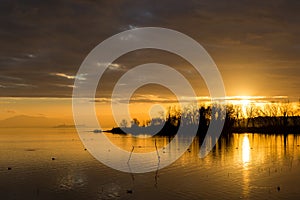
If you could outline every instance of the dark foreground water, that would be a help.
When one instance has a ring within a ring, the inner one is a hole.
[[[74,129],[0,129],[0,199],[6,200],[15,199],[50,199],[87,199],[91,200],[102,199],[228,199],[300,199],[300,136],[290,135],[286,138],[282,135],[242,134],[235,134],[229,139],[222,139],[213,152],[203,159],[198,158],[199,143],[196,139],[188,151],[178,160],[171,165],[159,171],[143,174],[133,174],[120,172],[105,166],[91,156],[84,148]],[[115,143],[122,146],[122,148],[129,150],[133,144],[139,144],[139,151],[151,150],[151,144],[143,139],[108,134],[109,138]],[[157,144],[162,145],[169,139],[160,137]]]

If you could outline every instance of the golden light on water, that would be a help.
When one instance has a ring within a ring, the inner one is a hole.
[[[244,165],[247,165],[250,161],[250,153],[251,155],[250,148],[250,144],[249,140],[248,135],[245,135],[243,139],[242,148],[242,160]]]
[[[242,145],[242,160],[244,169],[243,172],[243,193],[245,197],[248,197],[249,191],[249,180],[250,182],[249,175],[249,170],[248,165],[250,161],[251,155],[250,148],[250,144],[249,139],[247,133],[245,136],[244,134]]]

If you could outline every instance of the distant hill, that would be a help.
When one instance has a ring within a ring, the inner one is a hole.
[[[39,116],[17,115],[19,116],[16,116],[12,117],[2,120],[0,120],[0,127],[3,128],[14,128],[39,127],[53,127],[68,123],[69,125],[70,120],[59,119],[55,118],[50,118]]]

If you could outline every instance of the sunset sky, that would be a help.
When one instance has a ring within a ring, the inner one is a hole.
[[[0,72],[1,118],[21,114],[27,114],[52,116],[55,110],[60,110],[62,116],[71,116],[71,96],[76,73],[85,57],[94,47],[107,38],[122,31],[138,27],[162,27],[177,30],[191,37],[197,41],[206,49],[217,65],[222,75],[227,95],[232,96],[263,96],[267,99],[279,96],[283,96],[290,99],[298,100],[300,96],[300,72],[299,68],[300,60],[300,14],[300,2],[279,0],[269,1],[174,1],[170,0],[162,1],[86,1],[80,0],[46,1],[32,0],[26,1],[2,0],[0,8]],[[128,70],[139,64],[151,62],[158,62],[172,66],[183,74],[191,83],[195,89],[198,96],[208,96],[207,90],[201,76],[195,75],[191,66],[185,61],[170,53],[154,50],[142,50],[129,53],[117,59],[105,74],[99,85],[100,89],[96,97],[106,99],[110,98],[111,91],[118,78]],[[172,94],[158,86],[147,86],[136,95],[136,102],[141,103],[150,99],[172,99]]]

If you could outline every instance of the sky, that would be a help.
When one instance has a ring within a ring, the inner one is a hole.
[[[267,1],[251,0],[221,1],[203,0],[179,1],[169,0],[159,1],[153,0],[117,1],[50,0],[29,0],[25,1],[7,0],[1,0],[0,13],[0,97],[13,97],[26,98],[30,97],[63,98],[68,98],[72,96],[73,85],[77,71],[84,59],[95,46],[114,34],[137,27],[163,27],[179,31],[191,37],[201,44],[214,60],[222,75],[227,95],[232,96],[285,96],[296,99],[300,98],[300,55],[300,13],[300,1],[278,0]],[[103,98],[109,98],[113,87],[117,80],[127,71],[137,65],[149,62],[158,62],[170,65],[185,75],[192,84],[198,96],[208,96],[206,87],[201,76],[196,76],[188,62],[169,53],[156,50],[141,50],[129,53],[117,59],[106,72],[99,86],[101,90],[96,97]],[[149,97],[143,98],[145,94],[161,98],[168,98],[169,91],[156,86],[142,88],[138,99],[140,103],[149,99]]]

